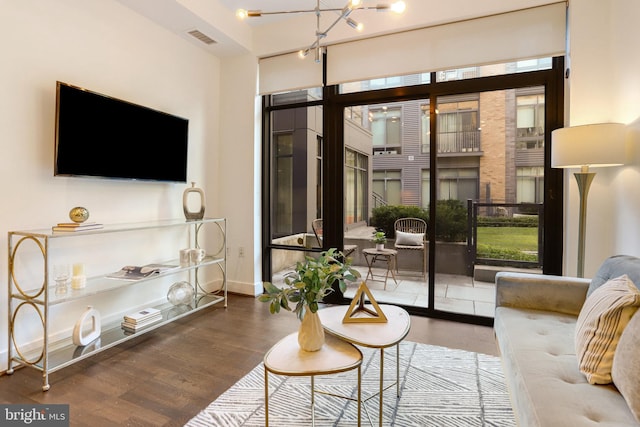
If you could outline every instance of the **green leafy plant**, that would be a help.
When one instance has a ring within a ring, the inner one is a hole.
[[[372,241],[377,244],[382,244],[386,243],[387,240],[384,231],[374,231]]]
[[[528,253],[515,249],[507,249],[485,244],[478,244],[477,249],[477,258],[507,260],[518,261],[537,262],[538,260],[537,254]]]
[[[337,282],[340,290],[344,293],[346,289],[346,281],[354,281],[360,277],[360,273],[351,267],[351,259],[347,258],[337,249],[333,248],[321,253],[317,259],[309,256],[305,256],[305,261],[296,263],[295,271],[286,275],[284,279],[284,286],[280,288],[269,282],[264,282],[265,292],[259,297],[259,301],[270,303],[269,309],[272,314],[279,313],[281,308],[295,312],[300,320],[304,315],[305,307],[312,312],[317,312],[320,303],[324,297],[333,291],[333,285]],[[293,311],[289,303],[296,303]]]

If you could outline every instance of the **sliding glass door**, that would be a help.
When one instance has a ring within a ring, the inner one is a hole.
[[[265,109],[268,122],[265,165],[268,214],[265,253],[270,268],[264,270],[266,280],[290,269],[296,258],[335,246],[346,250],[378,302],[402,305],[415,313],[482,323],[491,322],[495,303],[494,277],[497,271],[522,268],[532,272],[559,273],[561,266],[561,174],[549,167],[549,131],[562,123],[562,62],[538,61],[487,67],[476,67],[362,82],[324,89],[324,99],[293,97],[294,102],[274,103]],[[385,256],[374,256],[373,232],[382,230],[386,235]],[[397,220],[412,218],[410,227],[397,230]],[[344,293],[346,303],[355,293],[356,283]],[[312,225],[322,219],[319,229]]]

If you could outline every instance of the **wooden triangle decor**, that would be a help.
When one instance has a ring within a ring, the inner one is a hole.
[[[387,319],[376,301],[372,295],[365,282],[363,281],[357,290],[355,295],[343,319],[343,323],[386,323]],[[367,296],[373,309],[365,306],[365,295]],[[358,316],[362,312],[368,314],[365,316]]]

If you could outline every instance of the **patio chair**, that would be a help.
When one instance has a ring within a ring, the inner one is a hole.
[[[401,218],[396,220],[394,225],[395,235],[395,239],[394,248],[398,251],[398,255],[406,251],[422,251],[422,276],[426,280],[427,262],[427,225],[424,220],[417,218]],[[396,260],[396,271],[398,274],[398,260]]]
[[[312,222],[312,228],[319,245],[321,248],[323,245],[322,239],[323,233],[323,219],[314,219]],[[357,249],[358,245],[344,245],[344,250],[342,251],[345,257],[347,257],[351,254]]]

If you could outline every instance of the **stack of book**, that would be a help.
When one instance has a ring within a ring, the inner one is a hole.
[[[78,223],[72,222],[74,223],[59,223],[55,226],[52,227],[52,231],[57,232],[76,232],[90,230],[99,229],[103,228],[103,224],[101,224],[94,222],[88,222]]]
[[[160,310],[153,308],[146,308],[141,311],[124,316],[124,319],[121,325],[124,330],[128,332],[135,332],[141,329],[149,326],[162,320],[163,318]]]

